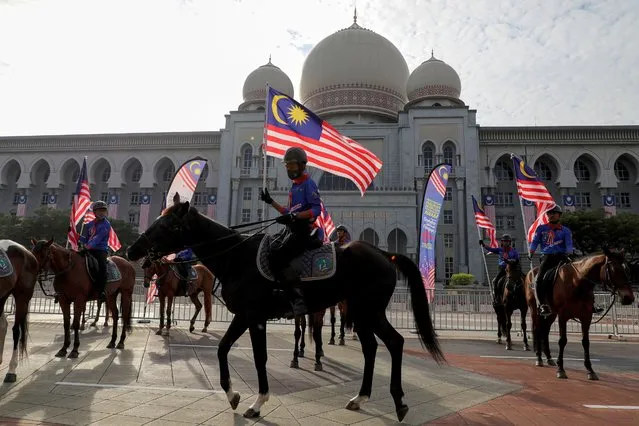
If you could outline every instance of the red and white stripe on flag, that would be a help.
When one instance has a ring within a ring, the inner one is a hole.
[[[149,304],[153,303],[154,300],[157,295],[157,285],[156,287],[157,276],[158,275],[154,274],[151,280],[148,290],[147,289],[146,303]]]
[[[315,226],[323,228],[324,234],[324,242],[326,243],[330,242],[330,236],[335,230],[335,226],[333,221],[329,213],[327,212],[323,203],[321,203],[321,211],[320,216],[316,218],[315,222]]]

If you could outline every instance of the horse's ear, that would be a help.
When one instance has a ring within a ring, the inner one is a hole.
[[[174,194],[173,200],[174,204],[179,204],[180,202],[180,196],[178,192],[176,190],[175,196]]]
[[[603,252],[607,257],[611,255],[611,253],[608,247],[607,246],[603,246],[603,248],[602,246]]]
[[[37,240],[33,238],[31,238],[31,240],[30,240],[32,245],[35,246],[37,244]]]
[[[48,240],[47,245],[52,245],[54,242],[54,237],[52,237]]]

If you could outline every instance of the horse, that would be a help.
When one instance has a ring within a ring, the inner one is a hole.
[[[559,341],[559,354],[557,360],[557,379],[567,379],[563,364],[563,355],[567,340],[567,320],[576,319],[581,323],[582,337],[582,344],[584,352],[584,365],[588,373],[586,377],[590,380],[598,380],[598,376],[592,369],[589,350],[589,330],[592,319],[594,296],[594,286],[600,284],[614,296],[619,295],[624,306],[634,303],[634,294],[629,281],[627,264],[625,260],[625,250],[615,251],[604,248],[602,254],[590,255],[575,261],[569,261],[550,273],[554,273],[553,288],[550,293],[552,313],[549,317],[544,319],[538,314],[535,291],[532,285],[534,273],[539,270],[537,266],[526,275],[526,297],[531,313],[533,325],[533,342],[537,357],[536,365],[542,367],[541,347],[543,343],[548,366],[555,366],[549,350],[549,333],[552,323],[558,318],[560,336]]]
[[[17,379],[16,372],[18,361],[23,359],[27,354],[28,330],[28,318],[29,304],[33,294],[38,272],[38,262],[27,248],[11,240],[2,239],[0,243],[0,292],[0,365],[2,361],[5,339],[8,327],[8,322],[4,313],[5,304],[9,296],[13,295],[15,306],[15,319],[13,329],[13,350],[8,371],[3,382],[14,383]]]
[[[103,304],[102,300],[97,300],[97,306],[96,317],[92,323],[90,323],[90,327],[97,327],[97,322],[99,321],[101,308]],[[108,307],[105,306],[105,320],[103,326],[108,328],[108,322],[110,314]],[[86,310],[82,312],[82,318],[80,328],[81,331],[85,329],[86,320],[85,316]]]
[[[193,332],[195,328],[194,324],[202,308],[202,304],[198,297],[200,292],[204,292],[204,307],[206,316],[204,326],[201,332],[206,333],[209,325],[212,319],[212,298],[214,278],[213,274],[203,265],[193,265],[193,269],[197,272],[197,278],[189,283],[189,289],[182,288],[179,284],[181,278],[175,268],[171,263],[159,260],[155,261],[148,260],[143,263],[142,267],[144,271],[144,283],[147,287],[153,279],[153,275],[157,275],[156,283],[160,305],[160,321],[159,328],[155,335],[161,335],[164,327],[164,312],[166,302],[166,329],[168,336],[171,326],[171,318],[173,299],[177,296],[189,296],[196,309],[190,323],[189,331]]]
[[[320,358],[324,356],[321,329],[326,309],[311,314],[308,314],[309,334],[310,339],[315,343],[315,360],[314,371],[323,371],[323,366]],[[300,315],[294,318],[295,328],[294,334],[295,340],[295,344],[294,348],[293,359],[290,364],[290,368],[299,369],[299,358],[305,358],[305,346],[304,335],[306,330],[307,324],[306,316]]]
[[[342,301],[343,302],[338,302],[337,307],[340,313],[340,325],[339,346],[345,346],[345,327],[347,320],[347,307],[346,303]],[[335,330],[336,316],[336,306],[331,306],[330,309],[331,335],[328,345],[335,345],[335,338],[336,334]],[[350,326],[346,328],[351,329]]]
[[[220,368],[220,383],[232,408],[236,410],[241,396],[232,389],[227,356],[232,345],[249,329],[258,379],[258,395],[255,401],[243,415],[248,418],[259,417],[261,407],[270,398],[266,366],[267,357],[266,320],[280,318],[290,311],[290,302],[275,285],[261,274],[256,259],[264,234],[243,235],[201,214],[187,202],[181,202],[177,193],[173,205],[167,208],[127,250],[128,259],[135,261],[147,256],[155,259],[190,246],[198,258],[220,279],[222,296],[229,311],[235,314],[225,334],[219,343],[217,352]],[[389,253],[363,241],[355,241],[343,247],[336,247],[335,273],[328,279],[305,282],[303,287],[304,299],[311,313],[333,306],[339,301],[346,300],[358,333],[364,357],[364,375],[359,393],[348,402],[346,409],[358,410],[370,398],[377,345],[375,334],[382,340],[390,352],[392,360],[390,387],[397,417],[401,421],[410,409],[403,401],[404,394],[401,382],[401,374],[404,339],[392,326],[386,316],[386,308],[393,294],[397,281],[397,268],[406,276],[410,288],[413,314],[421,343],[438,363],[445,361],[431,321],[428,302],[419,269],[411,259],[401,254]]]
[[[512,326],[511,319],[514,310],[519,309],[521,317],[521,328],[523,336],[524,350],[529,351],[530,349],[528,342],[526,318],[528,310],[528,305],[526,299],[522,274],[520,263],[518,260],[511,260],[506,263],[505,271],[506,275],[502,280],[504,284],[502,288],[502,298],[495,303],[494,308],[496,312],[498,321],[498,338],[497,343],[501,343],[502,331],[506,338],[506,350],[512,350],[511,331]]]
[[[63,313],[64,329],[64,341],[63,346],[54,356],[59,357],[65,357],[71,342],[70,335],[70,306],[73,302],[74,312],[73,326],[74,334],[74,341],[73,348],[67,357],[76,359],[79,354],[78,350],[80,343],[79,339],[80,317],[85,310],[87,301],[99,299],[99,294],[93,283],[90,273],[96,273],[87,269],[87,259],[78,252],[63,247],[54,242],[53,238],[49,240],[32,240],[33,247],[31,251],[39,262],[39,272],[51,270],[54,274],[53,286],[58,296],[60,307]],[[111,256],[110,259],[119,270],[120,278],[106,283],[107,306],[112,315],[114,325],[111,340],[106,348],[111,348],[123,349],[127,331],[131,334],[132,297],[135,280],[135,271],[130,262],[120,256]],[[119,313],[116,304],[117,294],[121,294],[121,302],[123,322],[123,328],[120,340],[116,347],[115,342],[117,337]]]

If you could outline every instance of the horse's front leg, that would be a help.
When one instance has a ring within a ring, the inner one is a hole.
[[[164,326],[165,315],[164,312],[166,301],[166,297],[164,294],[160,294],[159,297],[159,307],[160,313],[159,328],[157,332],[156,331],[156,335],[162,335],[163,330]]]
[[[299,357],[304,358],[305,356],[305,333],[307,325],[306,318],[305,314],[300,317],[301,335],[300,348],[299,353]]]
[[[105,311],[109,310],[112,312],[113,322],[113,327],[111,340],[107,346],[107,348],[111,349],[115,348],[116,344],[115,344],[117,337],[118,329],[118,325],[120,313],[117,307],[117,293],[108,296],[108,299],[105,305]]]
[[[314,371],[323,371],[323,367],[321,359],[324,355],[323,351],[322,330],[323,317],[320,321],[317,317],[314,320],[313,334],[313,338],[315,342],[315,349],[316,347],[315,356],[315,362]]]
[[[330,307],[330,313],[331,331],[331,335],[330,339],[328,343],[330,345],[335,345],[335,338],[336,334],[335,329],[336,319],[336,315],[335,306]]]
[[[293,359],[290,364],[290,368],[299,368],[299,343],[301,336],[300,318],[298,315],[294,320],[294,340],[295,338],[294,348]]]
[[[563,360],[564,350],[567,343],[567,320],[562,317],[559,317],[558,320],[560,336],[558,343],[559,345],[559,352],[557,360],[557,378],[562,379],[566,379],[567,377],[566,373],[565,373]]]
[[[97,302],[97,305],[96,316],[94,320],[90,325],[92,327],[97,327],[97,324],[99,320],[102,303],[99,299]],[[107,321],[108,317],[108,315],[106,315],[105,319],[105,323]]]
[[[67,358],[77,358],[79,354],[78,350],[80,343],[79,337],[80,317],[84,311],[86,307],[86,300],[82,299],[76,299],[74,302],[74,316],[73,323],[74,339],[73,348]]]
[[[193,292],[189,297],[192,302],[195,306],[195,311],[190,321],[190,325],[189,330],[192,334],[195,328],[194,325],[197,318],[202,308],[202,304],[199,300],[197,292]]]
[[[345,408],[349,410],[359,410],[362,404],[370,399],[372,391],[372,383],[373,379],[376,355],[378,344],[370,325],[372,320],[366,319],[367,324],[363,327],[358,324],[357,334],[361,343],[362,350],[364,357],[364,369],[362,382],[359,393],[348,402]]]
[[[232,346],[246,330],[248,326],[245,315],[237,313],[233,318],[225,334],[219,342],[217,354],[219,363],[220,373],[220,382],[221,388],[225,391],[228,400],[233,410],[236,409],[240,401],[240,397],[239,393],[232,390],[228,362],[228,354]]]
[[[505,303],[504,306],[505,321],[506,343],[506,350],[512,350],[512,346],[511,333],[512,324],[511,317],[513,312],[511,308],[509,308],[507,303]]]
[[[63,318],[64,340],[63,347],[54,355],[59,358],[67,356],[67,350],[71,343],[70,334],[70,302],[64,297],[59,299],[59,303],[63,314]]]
[[[260,416],[260,411],[263,404],[269,400],[269,388],[266,368],[267,358],[267,348],[266,325],[265,321],[261,320],[250,325],[249,329],[253,351],[254,361],[258,376],[258,396],[254,402],[244,414],[245,418],[255,418]]]
[[[521,327],[523,335],[524,349],[526,351],[530,351],[530,349],[527,336],[527,325],[526,321],[527,311],[527,305],[523,305],[520,309],[521,319]]]
[[[493,306],[495,313],[497,317],[497,321],[498,325],[497,330],[497,339],[496,343],[501,345],[502,341],[502,329],[504,328],[503,319],[501,315],[501,307],[493,302]]]
[[[589,340],[589,329],[592,317],[590,312],[589,315],[581,318],[582,338],[582,344],[584,351],[584,365],[588,372],[587,376],[588,380],[599,380],[598,376],[593,370],[590,358],[589,347],[590,347]]]
[[[537,359],[536,360],[536,366],[543,367],[543,363],[541,355],[542,351],[541,334],[540,317],[535,306],[529,306],[531,312],[532,326],[533,345]]]
[[[166,318],[167,316],[166,325],[167,335],[168,337],[171,328],[172,320],[172,312],[173,302],[174,298],[172,294],[167,297]]]
[[[346,320],[345,315],[340,309],[340,326],[339,345],[344,347],[345,343],[345,326]]]

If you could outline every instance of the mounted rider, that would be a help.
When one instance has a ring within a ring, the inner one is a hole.
[[[339,225],[336,229],[337,236],[336,245],[340,246],[345,244],[351,241],[350,235],[347,229],[344,225]]]
[[[488,252],[499,255],[498,265],[499,267],[499,272],[493,280],[494,300],[498,301],[500,300],[504,290],[501,284],[502,278],[504,278],[506,274],[506,267],[509,261],[514,261],[519,262],[520,258],[517,250],[511,246],[512,242],[511,236],[508,234],[504,234],[500,240],[500,247],[494,248],[485,246],[483,240],[479,241],[480,246],[484,248]]]
[[[186,296],[187,292],[187,283],[188,283],[191,271],[191,264],[188,262],[192,261],[195,256],[191,248],[187,248],[177,253],[175,257],[172,261],[175,265],[180,275],[179,280],[179,286],[184,289]]]
[[[318,188],[306,170],[307,158],[306,152],[302,148],[296,147],[290,147],[285,153],[283,161],[286,167],[287,175],[293,182],[288,198],[288,206],[284,207],[273,200],[266,188],[260,190],[259,198],[277,210],[282,215],[276,219],[277,223],[287,226],[280,238],[284,240],[281,245],[271,249],[270,266],[277,281],[286,286],[286,290],[290,298],[294,316],[305,315],[307,311],[299,286],[301,282],[299,275],[289,264],[292,260],[306,250],[321,245],[317,232],[311,234],[313,222],[321,213],[321,201]]]
[[[111,229],[111,225],[107,218],[107,206],[104,201],[98,200],[93,203],[92,210],[95,215],[95,219],[85,225],[82,236],[80,238],[79,242],[84,245],[84,249],[95,258],[98,264],[98,270],[94,279],[94,283],[99,293],[100,300],[104,301],[106,298],[105,290],[107,278],[107,258],[109,250],[108,242]]]

